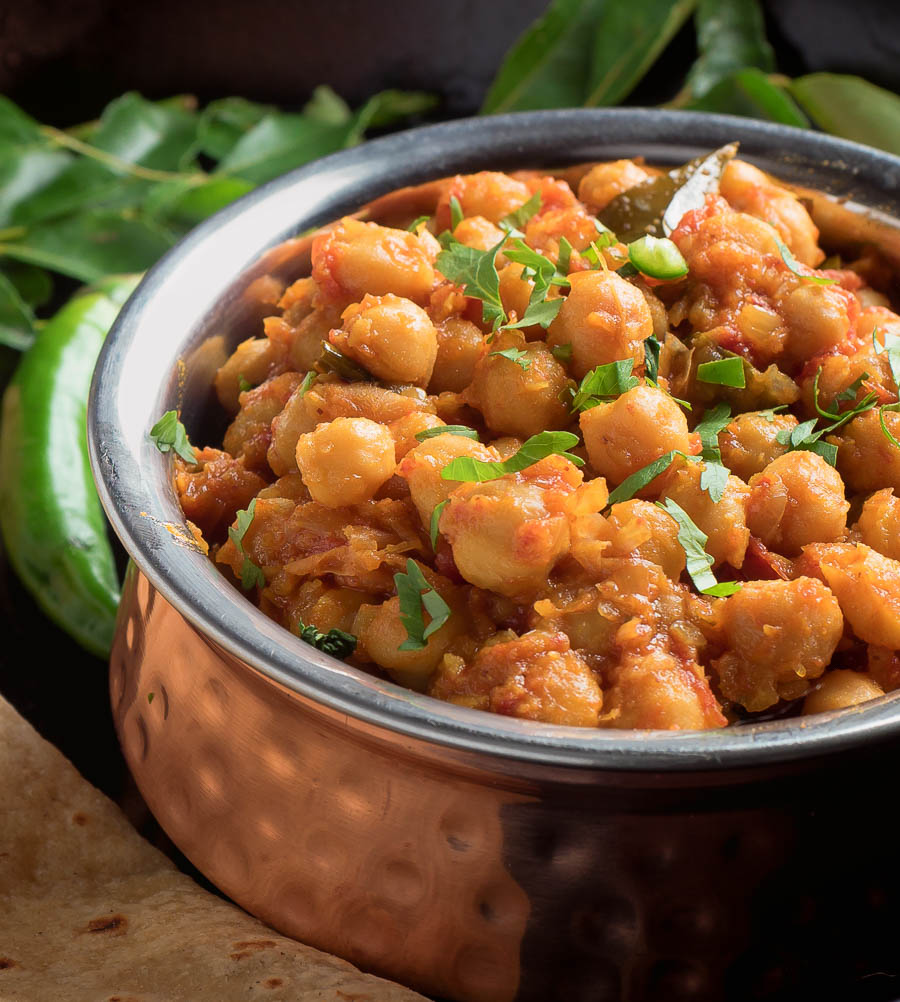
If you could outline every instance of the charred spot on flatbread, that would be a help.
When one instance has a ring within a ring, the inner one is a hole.
[[[128,920],[124,915],[118,914],[102,916],[89,921],[84,931],[92,934],[101,933],[114,936],[119,936],[123,935],[127,932]]]

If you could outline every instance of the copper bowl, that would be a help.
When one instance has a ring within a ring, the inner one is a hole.
[[[807,997],[847,985],[871,993],[899,974],[895,936],[900,900],[887,781],[899,765],[900,700],[891,695],[854,710],[707,732],[586,731],[514,720],[444,704],[365,674],[314,650],[261,614],[194,546],[172,488],[170,458],[155,451],[146,433],[162,411],[178,406],[193,440],[210,441],[225,425],[211,390],[211,376],[238,341],[259,331],[261,275],[297,278],[305,265],[302,242],[289,238],[401,186],[474,169],[553,165],[644,154],[652,163],[678,162],[737,138],[744,157],[784,179],[844,195],[876,210],[856,218],[861,230],[900,211],[900,159],[814,133],[729,117],[632,109],[535,113],[453,122],[385,138],[311,164],[265,186],[200,226],[153,268],[124,308],[99,360],[90,400],[89,429],[94,474],[111,523],[132,558],[111,659],[110,691],[116,724],[126,759],[148,804],[174,842],[226,894],[277,929],[428,993],[472,1002]]]

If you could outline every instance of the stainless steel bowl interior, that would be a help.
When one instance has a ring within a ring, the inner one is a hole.
[[[171,484],[169,456],[160,455],[148,440],[148,430],[163,411],[177,406],[193,439],[204,442],[215,429],[211,376],[237,342],[257,332],[262,313],[253,296],[252,281],[269,272],[291,280],[302,273],[302,261],[289,239],[399,187],[473,169],[560,165],[643,154],[650,162],[677,163],[737,138],[742,156],[785,180],[831,192],[887,219],[900,216],[900,159],[851,143],[796,129],[732,117],[638,109],[539,112],[458,121],[397,134],[323,159],[263,186],[201,225],[151,269],[122,311],[103,350],[94,376],[89,409],[89,436],[94,473],[106,512],[129,554],[154,585],[201,632],[272,680],[362,721],[431,742],[490,755],[563,766],[632,771],[746,768],[833,753],[896,734],[900,723],[900,699],[890,695],[859,708],[807,718],[753,724],[706,732],[590,731],[530,723],[451,706],[372,677],[317,652],[267,618],[226,581],[192,545]]]

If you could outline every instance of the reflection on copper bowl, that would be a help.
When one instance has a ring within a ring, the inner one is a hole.
[[[111,661],[111,698],[122,747],[144,797],[171,838],[210,879],[244,907],[286,933],[434,995],[478,1002],[809,997],[864,985],[872,998],[900,972],[894,936],[900,905],[900,878],[893,863],[889,777],[899,764],[900,700],[891,695],[854,710],[703,732],[583,731],[508,719],[432,700],[329,659],[263,616],[194,546],[172,488],[170,459],[154,450],[146,432],[163,411],[179,406],[191,437],[206,441],[216,432],[211,377],[239,340],[256,333],[262,314],[253,283],[267,273],[292,281],[308,266],[304,242],[289,239],[403,185],[476,169],[548,166],[636,155],[671,164],[738,138],[745,158],[789,181],[833,192],[874,209],[857,224],[863,232],[900,216],[900,159],[813,133],[726,117],[629,109],[538,113],[448,123],[379,140],[309,165],[256,191],[196,229],[149,273],[118,319],[97,367],[88,418],[94,471],[109,518],[132,558]],[[821,202],[819,222],[844,209]],[[898,234],[885,228],[882,238],[896,249]]]

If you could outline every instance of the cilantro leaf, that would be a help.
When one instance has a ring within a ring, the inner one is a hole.
[[[245,378],[243,374],[239,374],[238,380],[238,384],[240,392],[244,392],[248,391],[253,388],[252,384]]]
[[[738,356],[734,356],[699,364],[697,370],[697,379],[702,382],[738,388],[745,388],[746,382],[743,359]]]
[[[254,518],[257,500],[255,497],[250,503],[247,508],[236,513],[236,527],[229,527],[228,534],[238,553],[243,559],[240,574],[242,586],[246,591],[255,586],[263,587],[266,583],[265,576],[261,568],[248,557],[243,547],[243,539]]]
[[[889,368],[896,387],[900,387],[900,336],[886,329],[881,329],[883,337],[883,344],[878,341],[876,335],[880,328],[873,328],[872,337],[873,343],[876,354],[887,352]]]
[[[632,358],[602,364],[590,371],[583,379],[578,389],[574,393],[571,406],[573,413],[589,409],[606,400],[613,399],[638,385],[640,380],[632,374],[634,362]]]
[[[443,434],[451,434],[472,439],[478,442],[479,438],[477,431],[467,426],[461,425],[443,425],[435,427],[424,429],[414,436],[419,443]]]
[[[501,228],[519,230],[524,227],[531,218],[539,211],[542,201],[541,191],[537,191],[524,203],[517,209],[511,212],[501,219],[499,224]]]
[[[819,455],[831,465],[835,466],[838,448],[831,443],[821,441],[824,436],[837,430],[854,418],[876,407],[877,394],[873,392],[868,394],[853,408],[845,412],[829,425],[817,431],[815,429],[819,419],[815,418],[806,421],[791,429],[781,429],[776,435],[776,441],[788,447],[789,451],[809,451]],[[825,416],[833,416],[828,412],[822,411],[815,402],[818,410]],[[817,397],[818,372],[814,388]]]
[[[722,462],[720,449],[718,443],[718,434],[731,422],[731,409],[727,403],[720,403],[705,413],[701,422],[696,427],[694,431],[700,435],[702,449],[700,457],[704,464],[704,468],[701,474],[700,487],[707,492],[715,504],[720,502],[727,484],[730,471]]]
[[[610,493],[607,503],[607,509],[620,502],[629,500],[656,478],[660,474],[669,468],[675,458],[679,456],[689,461],[695,461],[697,457],[689,456],[679,450],[671,450],[629,476],[614,490]]]
[[[662,345],[656,337],[652,334],[644,340],[645,374],[647,379],[656,382],[658,378],[660,353]]]
[[[433,510],[430,521],[429,534],[433,550],[436,550],[439,533],[439,523],[441,515],[448,502],[449,499],[445,499],[437,504]]]
[[[311,387],[318,374],[312,371],[308,371],[304,377],[298,389],[298,394],[299,398],[304,397]]]
[[[523,277],[535,279],[537,285],[541,287],[542,295],[546,293],[547,288],[551,285],[567,286],[570,284],[567,275],[561,273],[551,260],[530,247],[522,239],[513,239],[513,246],[504,250],[505,257],[509,260],[523,265]]]
[[[545,431],[528,438],[513,456],[504,461],[484,461],[464,456],[455,458],[441,470],[441,479],[465,482],[484,482],[496,479],[506,474],[518,472],[531,466],[550,455],[559,454],[578,466],[584,465],[584,461],[579,457],[564,451],[580,443],[579,437],[573,433],[562,431]]]
[[[700,593],[712,596],[721,597],[733,594],[743,586],[738,582],[718,582],[712,572],[713,557],[704,550],[709,537],[702,532],[680,505],[670,498],[666,498],[663,502],[655,502],[674,519],[678,526],[677,538],[685,553],[687,572]]]
[[[526,372],[531,366],[531,361],[528,357],[527,351],[523,349],[509,348],[501,350],[490,352],[489,355],[494,356],[501,356],[513,362],[519,366]]]
[[[557,345],[551,347],[551,353],[560,363],[565,364],[569,363],[571,361],[573,352],[572,343]]]
[[[499,278],[496,267],[496,257],[507,239],[505,235],[491,250],[483,251],[466,245],[452,239],[448,240],[435,262],[436,269],[448,280],[461,287],[466,295],[481,300],[483,321],[495,330],[508,320],[500,297]]]
[[[183,459],[190,464],[199,465],[195,452],[188,439],[185,427],[178,418],[177,410],[169,410],[150,429],[149,438],[161,453],[166,453],[173,450]]]
[[[315,626],[304,624],[302,620],[298,619],[297,627],[299,638],[322,652],[342,660],[354,653],[357,645],[357,637],[350,633],[334,628],[325,633],[320,632]]]
[[[895,447],[900,448],[900,442],[892,433],[887,426],[884,415],[885,411],[892,412],[896,412],[900,411],[900,402],[892,404],[884,405],[879,408],[879,418],[882,431],[885,436]]]
[[[821,285],[825,285],[836,284],[836,280],[821,276],[808,274],[807,272],[803,271],[801,266],[785,243],[777,236],[775,239],[780,252],[782,259],[789,270],[802,279]]]
[[[775,415],[783,411],[787,410],[788,406],[786,403],[781,405],[767,409],[758,411],[759,416],[763,417],[769,424],[774,422]]]
[[[421,225],[428,222],[432,218],[428,215],[420,215],[410,223],[406,230],[409,232],[416,233]]]
[[[465,217],[460,203],[457,197],[455,195],[450,197],[449,203],[451,218],[451,230],[455,230],[458,225]]]
[[[569,272],[573,247],[566,237],[562,236],[559,240],[558,245],[558,258],[556,267],[558,272],[563,276],[567,276]]]
[[[413,559],[407,558],[406,573],[398,572],[394,576],[400,607],[400,618],[407,632],[407,639],[399,646],[397,650],[422,650],[426,645],[427,639],[449,620],[451,612],[450,608],[437,592],[431,587],[418,564]],[[423,611],[429,613],[430,623],[425,625]]]
[[[545,329],[554,321],[563,303],[563,297],[551,299],[537,299],[541,295],[536,284],[530,299],[526,311],[520,320],[506,324],[504,329],[517,329],[534,325],[538,325]]]

